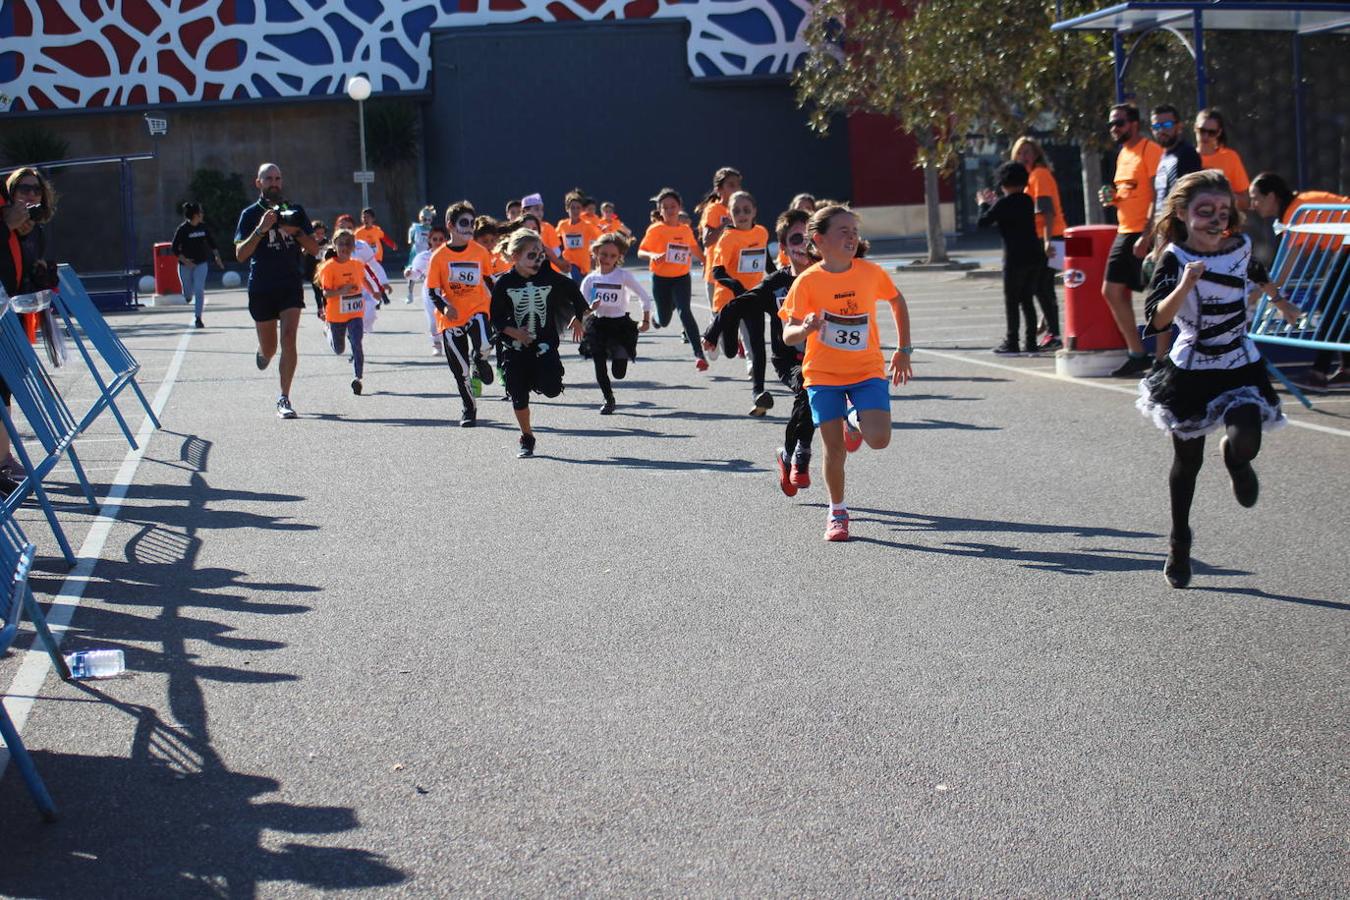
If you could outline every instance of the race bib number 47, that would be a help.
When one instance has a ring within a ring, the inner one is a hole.
[[[869,315],[865,314],[850,316],[839,315],[826,312],[823,317],[824,323],[819,335],[820,341],[824,344],[835,349],[853,352],[868,350],[869,345]]]
[[[742,249],[739,254],[737,269],[738,273],[745,274],[763,273],[765,270],[767,254],[764,248]]]

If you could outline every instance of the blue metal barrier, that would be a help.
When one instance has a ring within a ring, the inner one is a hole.
[[[138,446],[128,425],[115,401],[118,393],[130,386],[156,429],[161,425],[135,378],[141,366],[113,330],[88,295],[74,270],[65,263],[59,266],[60,289],[53,302],[100,391],[100,396],[78,424],[81,433],[106,409],[111,412],[132,449]],[[106,382],[80,334],[81,330],[111,371],[112,380]]]
[[[1248,335],[1256,342],[1304,349],[1350,352],[1350,204],[1307,204],[1297,208],[1288,225],[1276,225],[1281,239],[1271,270],[1271,277],[1303,314],[1295,324],[1289,324],[1280,315],[1268,297],[1263,297],[1252,320]],[[1307,407],[1312,407],[1305,395],[1276,368],[1272,367],[1273,372],[1296,398]]]
[[[0,418],[11,439],[12,451],[23,466],[25,476],[14,491],[0,503],[0,514],[9,514],[31,495],[37,497],[66,561],[73,567],[77,559],[56,517],[55,511],[42,482],[64,455],[68,456],[88,503],[96,510],[97,501],[72,444],[78,433],[78,425],[62,397],[38,361],[22,325],[6,300],[0,310],[0,374],[12,393],[14,402],[23,413],[45,454],[34,464],[8,411],[0,404]]]
[[[34,626],[38,639],[43,645],[58,673],[64,680],[70,680],[71,674],[29,586],[29,576],[36,550],[9,514],[5,512],[0,520],[0,577],[8,580],[0,590],[0,614],[3,618],[3,625],[0,629],[0,656],[4,655],[12,644],[25,612]],[[52,822],[56,817],[56,808],[17,730],[4,707],[0,702],[0,734],[44,819]]]

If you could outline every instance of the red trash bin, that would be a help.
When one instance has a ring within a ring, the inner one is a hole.
[[[153,266],[155,286],[155,294],[162,295],[183,294],[180,278],[178,272],[178,261],[170,243],[154,243],[153,248]]]
[[[1067,350],[1081,351],[1122,349],[1127,346],[1101,291],[1110,248],[1119,230],[1113,224],[1069,227],[1065,233],[1065,266],[1063,277],[1065,288],[1065,346]]]

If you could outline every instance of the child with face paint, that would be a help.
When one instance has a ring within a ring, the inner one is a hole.
[[[754,199],[748,192],[738,191],[730,197],[732,226],[724,231],[718,240],[709,259],[712,275],[716,284],[712,302],[714,314],[718,315],[733,297],[755,288],[774,267],[768,256],[768,232],[763,226],[755,223],[756,207]],[[754,403],[750,415],[762,418],[773,405],[773,397],[765,388],[766,358],[765,354],[764,313],[760,308],[745,309],[738,322],[745,337],[745,350],[750,358]],[[736,355],[737,328],[722,330],[723,348],[729,358]],[[705,339],[702,345],[705,354],[716,360],[717,346]]]
[[[1236,500],[1244,508],[1256,504],[1260,486],[1252,464],[1261,447],[1263,431],[1279,428],[1286,421],[1263,359],[1247,334],[1250,319],[1249,298],[1263,292],[1276,296],[1275,306],[1290,324],[1298,321],[1299,308],[1280,297],[1264,266],[1252,259],[1250,238],[1240,232],[1242,217],[1228,181],[1218,169],[1184,175],[1174,186],[1155,229],[1156,239],[1165,243],[1144,304],[1148,333],[1160,333],[1176,325],[1179,333],[1167,356],[1141,382],[1136,407],[1173,441],[1174,458],[1169,477],[1172,525],[1164,574],[1172,588],[1186,588],[1192,577],[1189,515],[1207,434],[1222,429],[1221,452]]]
[[[511,260],[513,268],[496,280],[491,299],[491,321],[498,335],[505,383],[520,429],[518,458],[532,457],[536,446],[529,405],[532,391],[551,398],[562,394],[564,372],[558,348],[559,337],[556,321],[570,315],[570,326],[574,340],[579,340],[586,309],[579,288],[571,279],[554,271],[547,264],[547,254],[538,233],[522,227],[504,240],[498,251]]]
[[[444,351],[462,401],[461,427],[474,427],[477,409],[474,398],[481,395],[481,384],[493,382],[493,371],[486,358],[488,339],[487,311],[490,307],[491,253],[471,239],[475,214],[468,201],[461,201],[451,206],[447,214],[450,234],[448,242],[430,258],[427,277],[427,290],[437,311],[437,330],[441,337]]]
[[[653,299],[631,273],[620,266],[628,250],[628,241],[619,233],[609,233],[598,238],[590,247],[597,266],[582,280],[581,293],[590,310],[586,318],[580,350],[582,356],[593,359],[597,380],[605,400],[599,413],[610,416],[615,410],[615,398],[606,363],[610,363],[615,381],[623,379],[627,371],[628,363],[636,358],[638,333],[650,329]],[[640,326],[628,314],[630,292],[642,302],[643,316]]]

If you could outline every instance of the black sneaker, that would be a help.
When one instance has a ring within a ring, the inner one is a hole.
[[[599,411],[601,415],[612,415],[616,408],[616,404],[614,398],[607,398]]]
[[[1063,348],[1063,342],[1057,337],[1051,336],[1049,340],[1043,342],[1039,345],[1039,349],[1044,352],[1052,352]]]
[[[476,426],[476,413],[465,411],[462,415],[459,421],[459,428],[471,428]]]
[[[773,396],[767,391],[761,391],[755,398],[753,407],[749,414],[754,417],[763,417],[769,409],[773,408],[774,402]]]
[[[1164,567],[1164,575],[1171,587],[1180,589],[1188,586],[1191,580],[1192,572],[1190,553],[1192,542],[1192,536],[1189,530],[1184,540],[1171,539],[1169,543],[1169,550]]]
[[[194,319],[194,327],[198,329],[204,328],[204,324],[203,320],[199,317]]]
[[[1131,377],[1143,374],[1151,370],[1154,363],[1153,359],[1145,354],[1141,356],[1128,356],[1124,363],[1110,373],[1110,377]]]
[[[262,371],[267,369],[270,362],[270,359],[263,356],[261,351],[255,351],[255,364],[258,370]]]
[[[1004,355],[1012,355],[1020,353],[1019,346],[1016,341],[1006,339],[991,351],[995,354]]]
[[[1222,455],[1229,472],[1234,495],[1241,506],[1250,508],[1257,503],[1259,496],[1259,480],[1250,462],[1243,463],[1235,466],[1230,460],[1228,439],[1225,435],[1221,440]]]
[[[494,381],[494,375],[493,368],[487,360],[481,357],[477,357],[474,363],[476,373],[480,381],[484,384],[491,385]]]
[[[363,387],[361,379],[357,378],[352,380],[351,387],[353,394],[358,396],[362,394]]]
[[[519,439],[519,448],[517,454],[517,458],[521,459],[533,457],[536,444],[536,440],[533,434],[523,434]]]

